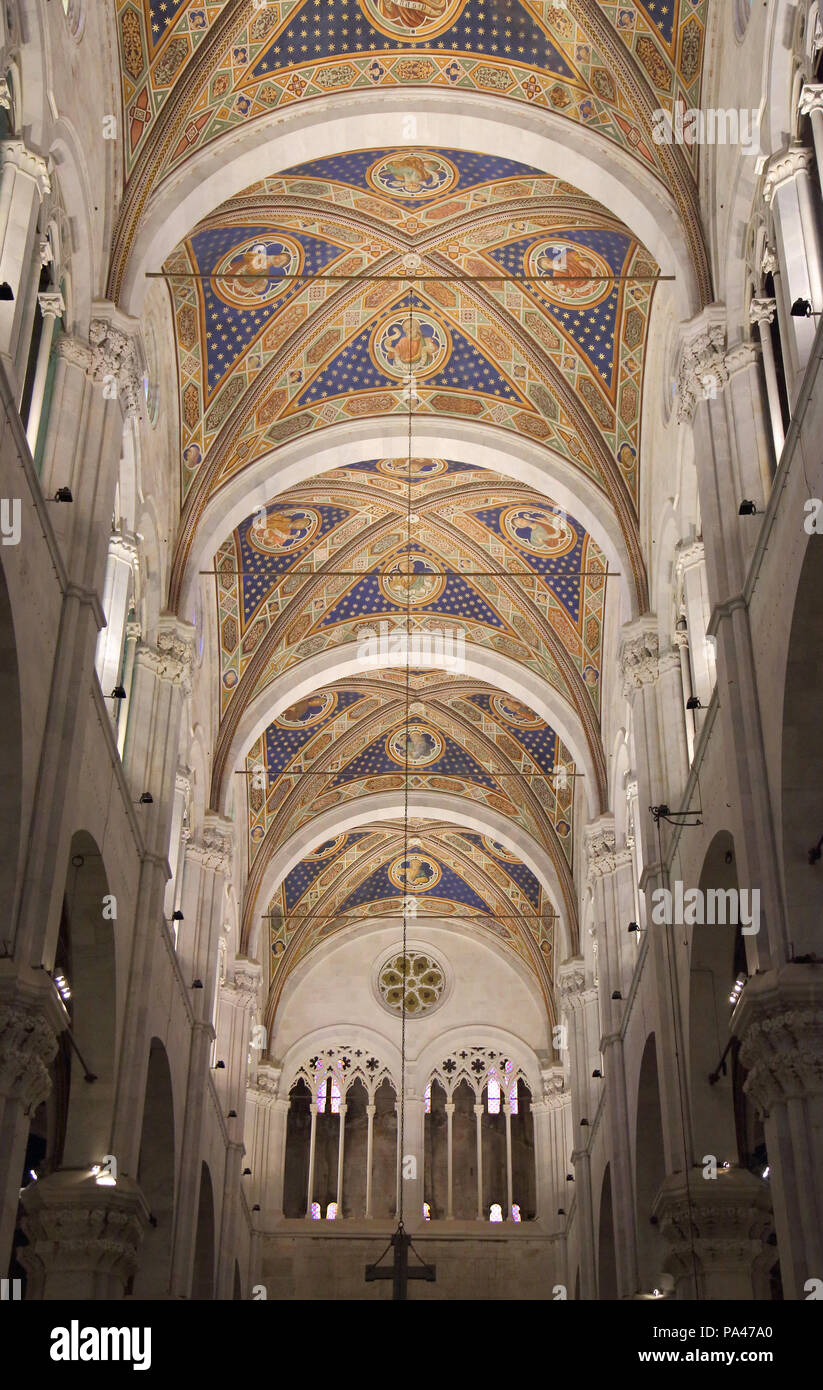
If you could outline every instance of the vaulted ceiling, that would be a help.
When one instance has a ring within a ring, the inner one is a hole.
[[[654,110],[699,104],[707,0],[563,0],[112,0],[117,18],[127,150],[121,218],[115,236],[110,292],[116,297],[156,190],[194,179],[208,149],[224,150],[297,106],[316,113],[349,95],[373,115],[374,143],[322,154],[271,168],[260,145],[257,182],[231,194],[188,229],[159,267],[168,289],[177,358],[180,523],[172,559],[169,605],[178,609],[207,542],[218,644],[211,805],[241,807],[247,857],[243,942],[265,917],[272,1014],[291,969],[327,937],[368,917],[402,917],[403,898],[414,893],[419,915],[462,920],[533,970],[551,1016],[557,917],[576,944],[575,809],[604,805],[607,770],[600,727],[609,596],[617,585],[635,612],[647,606],[646,578],[638,525],[644,374],[659,265],[634,230],[576,185],[573,158],[549,170],[518,161],[517,123],[525,105],[609,143],[676,207],[696,284],[707,297],[708,278],[695,189],[696,152],[653,141]],[[416,92],[447,92],[455,112],[482,93],[511,129],[511,158],[466,146],[443,119],[441,141],[423,147],[413,135]],[[436,456],[414,434],[427,424],[480,429],[496,451],[498,469]],[[373,420],[376,437],[409,438],[403,457],[332,457],[341,440]],[[382,94],[400,88],[409,94],[409,144],[379,144]],[[506,457],[527,440],[542,476],[568,479],[562,507],[550,488],[526,486]],[[323,470],[304,465],[297,485],[278,481],[299,448],[323,452]],[[608,520],[596,537],[567,499],[585,494]],[[394,661],[388,649],[402,627],[411,652]],[[409,841],[398,808],[406,792],[412,801]],[[626,557],[622,573],[610,570],[606,552]]]

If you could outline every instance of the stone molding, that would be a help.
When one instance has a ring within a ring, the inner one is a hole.
[[[37,185],[41,200],[52,191],[47,161],[27,148],[23,140],[13,138],[0,141],[0,168],[10,165],[33,180]]]
[[[811,171],[814,163],[813,149],[794,142],[786,149],[774,155],[766,166],[763,187],[763,198],[770,206],[777,191],[787,182],[796,178],[798,174]]]
[[[614,871],[617,863],[616,838],[614,820],[612,816],[602,816],[584,827],[584,841],[587,869],[587,882],[589,883]]]
[[[802,115],[810,115],[814,111],[823,111],[823,84],[805,82],[801,90],[798,101],[798,112]]]
[[[61,317],[66,310],[66,306],[62,293],[58,290],[39,292],[37,297],[41,312],[44,317],[51,315],[56,318]]]

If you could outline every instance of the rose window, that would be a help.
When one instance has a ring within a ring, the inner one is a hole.
[[[405,976],[405,1002],[407,1016],[414,1016],[422,1014],[437,1004],[445,987],[445,977],[442,967],[431,955],[408,949],[405,956],[405,973],[403,952],[389,958],[381,968],[378,978],[378,988],[386,1006],[399,1015],[402,1009],[404,972]]]

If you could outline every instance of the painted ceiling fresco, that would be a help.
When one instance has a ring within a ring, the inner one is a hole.
[[[212,209],[155,268],[165,276],[175,337],[180,435],[180,525],[171,561],[168,607],[179,612],[205,519],[217,526],[223,499],[271,468],[270,499],[224,530],[211,563],[219,657],[211,799],[244,823],[248,870],[242,939],[265,916],[272,1011],[292,967],[332,934],[365,919],[402,916],[402,901],[413,894],[419,915],[462,920],[533,970],[551,1010],[554,925],[559,912],[576,943],[575,805],[581,815],[585,776],[595,779],[590,805],[605,804],[606,766],[600,727],[604,638],[614,584],[625,585],[640,613],[649,605],[639,530],[641,427],[648,330],[660,267],[618,215],[577,188],[573,158],[548,171],[517,160],[517,121],[529,107],[593,133],[614,155],[616,170],[635,160],[650,196],[664,195],[677,211],[702,299],[712,296],[696,191],[697,150],[654,142],[654,111],[699,105],[707,0],[117,0],[109,0],[117,21],[125,139],[124,187],[108,292],[117,303],[138,233],[165,178],[169,189],[260,135],[258,181]],[[611,518],[626,572],[618,577],[576,514],[507,475],[430,455],[414,436],[415,421],[472,422],[504,459],[513,437],[530,441],[536,458],[600,494],[596,513]],[[416,91],[473,103],[489,95],[512,135],[507,157],[452,146],[446,117],[440,142],[424,147],[414,131]],[[296,106],[307,128],[345,106],[346,93],[375,115],[375,144],[309,159],[307,152],[338,146],[294,142],[291,168],[266,159],[268,132]],[[386,438],[408,429],[408,457],[367,457],[277,491],[278,466],[314,441],[328,455],[348,424],[383,420]],[[468,825],[508,824],[532,867],[500,841],[452,823],[411,818],[408,835],[385,807],[405,789],[457,799]],[[409,144],[379,144],[381,92],[408,91]],[[303,854],[272,893],[272,864],[293,835]],[[308,853],[314,818],[341,825]],[[343,812],[379,797],[356,830]],[[525,678],[500,689],[501,657]],[[553,727],[551,711],[575,747],[576,759]],[[552,892],[533,872],[547,863]]]
[[[392,0],[257,0],[158,0],[115,0],[120,51],[128,175],[136,184],[153,183],[219,136],[295,103],[346,93],[398,87],[432,87],[487,94],[543,108],[596,130],[670,181],[696,157],[689,150],[654,145],[649,119],[655,107],[698,106],[708,0],[563,0],[422,0],[418,7]]]
[[[457,417],[515,433],[566,457],[605,493],[619,518],[634,569],[633,582],[642,586],[636,516],[645,343],[658,268],[646,251],[613,215],[570,185],[514,162],[448,149],[414,152],[378,148],[304,164],[248,189],[202,222],[166,262],[178,343],[183,519],[173,570],[172,599],[186,567],[202,509],[227,481],[279,447],[311,432],[370,417]]]
[[[446,829],[438,824],[412,820],[408,841],[397,824],[379,823],[326,839],[287,874],[266,914],[273,992],[276,998],[289,971],[320,942],[366,918],[396,919],[400,929],[404,905],[413,896],[415,916],[410,925],[427,917],[464,924],[479,935],[487,933],[536,972],[547,998],[550,994],[556,908],[536,877],[515,853],[500,842],[472,831]]]

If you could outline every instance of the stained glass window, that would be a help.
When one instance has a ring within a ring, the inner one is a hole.
[[[492,1203],[490,1209],[490,1213],[489,1218],[490,1222],[503,1222],[502,1206],[498,1203]]]
[[[500,1111],[500,1087],[499,1083],[494,1077],[490,1077],[488,1083],[488,1114],[498,1114]]]

